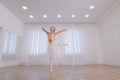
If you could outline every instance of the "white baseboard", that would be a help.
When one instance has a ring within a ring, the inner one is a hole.
[[[0,68],[7,67],[20,65],[20,62],[18,61],[5,61],[0,63]]]
[[[120,66],[120,60],[105,60],[104,63],[106,65],[111,65],[116,66]]]

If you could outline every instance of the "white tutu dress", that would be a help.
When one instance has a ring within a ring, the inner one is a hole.
[[[62,47],[63,46],[59,45],[59,43],[55,41],[53,42],[48,44],[48,52],[50,59],[50,61],[53,63],[51,64],[58,65],[61,63],[62,62],[60,62],[63,56],[62,57],[63,51],[62,52]]]

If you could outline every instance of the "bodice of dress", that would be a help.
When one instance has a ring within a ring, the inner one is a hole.
[[[55,40],[55,36],[54,33],[49,33],[47,34],[49,43],[51,43]]]

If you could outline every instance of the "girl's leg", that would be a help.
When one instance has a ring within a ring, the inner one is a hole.
[[[53,70],[53,63],[54,51],[54,47],[52,43],[49,47],[49,51],[50,63],[50,72],[54,71]]]
[[[53,70],[53,60],[51,55],[50,57],[50,72],[54,71]]]

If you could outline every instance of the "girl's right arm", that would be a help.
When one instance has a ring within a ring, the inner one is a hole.
[[[42,26],[42,30],[46,33],[48,33],[48,31],[46,31]]]

